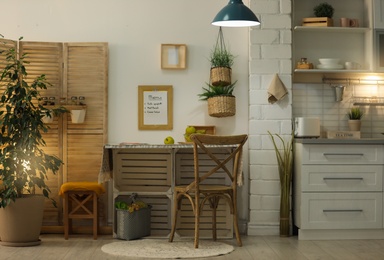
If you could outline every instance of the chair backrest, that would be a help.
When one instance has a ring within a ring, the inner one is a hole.
[[[199,188],[199,184],[213,175],[224,172],[228,177],[231,182],[231,185],[236,185],[239,172],[242,166],[242,155],[243,147],[249,137],[245,134],[241,135],[222,136],[202,134],[194,134],[190,136],[193,143],[194,153],[194,169],[195,181],[189,185],[189,188]],[[200,167],[199,158],[200,154],[205,154],[216,163],[211,168],[206,165]],[[223,147],[228,147],[230,152],[223,157],[221,156],[217,156],[213,151]],[[228,170],[227,164],[231,162],[231,166]]]

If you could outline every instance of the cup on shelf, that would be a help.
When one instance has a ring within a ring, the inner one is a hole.
[[[350,19],[345,17],[341,18],[340,19],[340,26],[343,27],[350,27]]]
[[[360,65],[358,63],[350,61],[346,61],[345,64],[345,69],[348,70],[355,70],[360,68]]]
[[[350,19],[349,24],[350,27],[359,27],[359,19]]]

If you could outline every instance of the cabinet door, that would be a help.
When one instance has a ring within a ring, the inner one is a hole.
[[[301,229],[359,229],[382,228],[382,192],[373,192],[371,193],[306,193],[302,194],[301,219]]]
[[[384,0],[374,0],[373,2],[374,6],[373,10],[374,22],[374,28],[377,29],[384,29]]]

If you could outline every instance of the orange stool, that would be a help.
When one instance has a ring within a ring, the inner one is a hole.
[[[93,219],[93,239],[97,240],[98,228],[98,196],[103,193],[105,193],[104,187],[96,182],[67,182],[62,185],[60,189],[59,195],[64,198],[63,209],[64,207],[64,214],[63,218],[64,224],[64,236],[67,241],[69,233],[72,230],[72,219]],[[92,202],[92,205],[86,205],[87,202]]]

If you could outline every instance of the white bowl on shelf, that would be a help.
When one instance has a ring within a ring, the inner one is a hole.
[[[325,65],[337,65],[339,64],[340,60],[339,58],[320,58],[319,60],[320,64]]]

